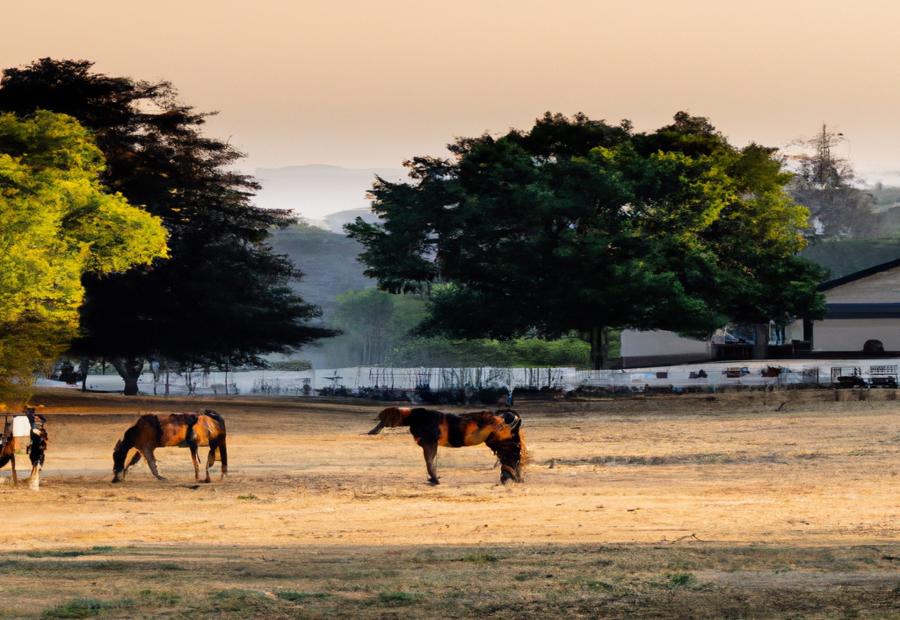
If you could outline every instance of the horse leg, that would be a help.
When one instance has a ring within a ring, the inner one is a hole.
[[[10,460],[11,468],[12,481],[14,486],[17,486],[18,482],[16,470],[15,454],[13,453]]]
[[[422,444],[422,445],[427,471],[429,475],[429,483],[433,485],[439,484],[439,480],[436,474],[436,469],[434,464],[434,460],[436,456],[438,447],[436,442],[430,443],[431,442]]]
[[[228,462],[226,442],[226,438],[223,434],[218,444],[219,457],[221,466],[221,472],[220,479],[224,479],[227,473],[228,466]]]
[[[200,459],[199,458],[199,453],[197,445],[193,443],[189,445],[192,463],[195,473],[195,481],[200,481],[199,472]]]
[[[215,460],[215,452],[217,447],[217,443],[211,440],[209,448],[210,448],[206,462],[205,476],[204,483],[210,483],[211,481],[209,469],[214,466]]]
[[[160,475],[158,471],[153,449],[148,449],[143,455],[147,462],[152,474],[159,480],[162,481],[166,480],[166,478]]]
[[[33,465],[33,466],[29,480],[29,488],[32,490],[39,490],[40,484],[40,477],[41,465],[37,463]]]
[[[131,467],[138,463],[142,455],[140,451],[136,450],[130,461],[126,465],[122,472],[121,476],[121,480],[125,480],[125,475],[130,467]]]

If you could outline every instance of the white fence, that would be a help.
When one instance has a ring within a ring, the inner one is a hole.
[[[469,388],[558,389],[567,391],[585,387],[639,390],[650,388],[679,390],[689,388],[751,387],[832,384],[838,376],[856,375],[868,381],[875,377],[896,376],[900,359],[856,359],[852,360],[805,360],[801,362],[783,360],[709,363],[639,369],[586,371],[568,367],[546,368],[404,368],[358,367],[301,371],[254,371],[193,373],[190,377],[171,373],[168,378],[168,394],[248,394],[293,395],[314,394],[321,390],[344,388],[350,392],[371,389],[408,391],[427,386],[432,391]],[[111,375],[90,375],[87,381],[88,389],[120,391],[124,385],[119,377]],[[164,378],[154,383],[152,374],[146,372],[139,381],[139,390],[145,394],[167,394]]]

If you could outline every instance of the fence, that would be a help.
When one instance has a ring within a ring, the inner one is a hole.
[[[771,361],[735,363],[720,362],[628,370],[580,370],[570,367],[540,368],[479,367],[471,368],[405,368],[359,367],[297,371],[276,371],[262,370],[231,372],[211,372],[186,376],[169,374],[168,394],[217,394],[310,395],[323,391],[352,394],[367,390],[409,391],[426,388],[434,392],[448,390],[498,388],[504,389],[565,391],[599,389],[639,391],[650,389],[666,390],[705,389],[714,390],[731,387],[807,386],[845,384],[890,387],[897,386],[900,359],[806,361],[802,364]],[[91,376],[87,380],[89,389],[121,390],[122,382],[117,376]],[[145,373],[139,382],[140,391],[146,394],[166,394],[162,381],[154,382],[151,373]]]

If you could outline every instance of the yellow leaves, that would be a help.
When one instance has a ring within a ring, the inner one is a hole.
[[[105,164],[88,131],[69,116],[42,111],[21,120],[10,114],[0,114],[0,224],[0,398],[6,386],[29,384],[27,377],[42,356],[54,354],[77,327],[78,309],[83,299],[82,276],[87,270],[105,273],[123,271],[136,264],[149,264],[153,259],[167,256],[166,233],[158,218],[128,204],[120,194],[106,194],[97,177]],[[42,343],[30,343],[25,334],[43,339]]]

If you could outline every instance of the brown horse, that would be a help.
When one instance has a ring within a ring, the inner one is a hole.
[[[159,473],[154,455],[154,449],[161,447],[190,447],[196,480],[200,482],[198,446],[209,446],[210,450],[208,455],[204,482],[210,483],[209,468],[215,464],[215,454],[218,449],[221,466],[221,478],[225,477],[227,470],[226,432],[224,419],[217,413],[211,410],[205,410],[201,413],[175,413],[167,416],[150,414],[141,416],[135,424],[126,431],[122,439],[118,441],[113,452],[114,468],[113,484],[124,480],[128,468],[136,464],[143,455],[152,473],[159,480],[165,480]],[[126,458],[132,449],[137,450],[126,466]]]
[[[8,416],[5,421],[3,432],[0,438],[0,469],[10,462],[12,481],[14,485],[18,484],[15,456],[17,451],[26,450],[32,465],[32,470],[28,480],[30,489],[38,490],[40,482],[40,474],[44,461],[48,435],[45,428],[46,417],[36,413],[34,407],[25,407],[25,416],[15,416],[12,421]],[[28,436],[15,436],[13,429],[15,417],[19,417],[27,419],[29,430]]]
[[[438,446],[458,447],[485,444],[495,453],[501,465],[501,484],[508,481],[523,482],[523,468],[527,454],[521,429],[521,417],[514,411],[481,411],[457,415],[423,408],[405,408],[391,407],[383,410],[378,416],[379,422],[368,434],[377,434],[385,427],[408,426],[417,444],[422,447],[430,484],[439,484],[434,462]]]

